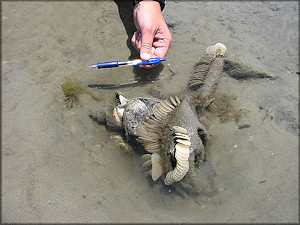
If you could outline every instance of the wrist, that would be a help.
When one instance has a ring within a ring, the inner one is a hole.
[[[146,21],[152,23],[153,21],[151,20],[155,19],[162,17],[162,14],[160,6],[158,2],[154,1],[147,0],[145,1],[141,1],[136,4],[133,10],[133,15],[135,19],[141,20],[141,19],[145,21],[145,19],[146,18],[150,19],[150,21]]]
[[[138,4],[139,6],[139,3],[143,2],[142,4],[144,4],[144,2],[147,2],[151,4],[150,2],[154,3],[155,5],[155,1],[157,4],[158,2],[161,10],[162,12],[165,6],[165,0],[133,0],[133,5],[135,8]]]

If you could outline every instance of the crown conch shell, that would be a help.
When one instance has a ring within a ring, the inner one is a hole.
[[[206,53],[210,55],[219,56],[224,56],[225,53],[227,49],[225,45],[221,43],[218,43],[212,46],[210,46],[206,49]]]

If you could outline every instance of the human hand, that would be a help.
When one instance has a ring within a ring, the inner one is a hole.
[[[155,1],[140,1],[135,7],[133,13],[134,20],[137,30],[132,37],[131,41],[136,50],[140,52],[140,57],[143,61],[147,61],[152,57],[157,57],[164,58],[172,41],[171,34],[163,17],[161,11],[160,4]],[[156,65],[144,65],[140,67],[151,68]]]

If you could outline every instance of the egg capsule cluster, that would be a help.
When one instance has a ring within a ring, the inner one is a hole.
[[[173,111],[180,103],[180,99],[176,95],[175,97],[171,97],[167,100],[164,100],[154,105],[152,115],[145,121],[140,124],[136,127],[136,134],[138,142],[142,143],[144,147],[147,152],[152,154],[146,154],[141,157],[144,161],[143,166],[152,166],[152,168],[149,172],[151,175],[154,182],[164,173],[164,169],[161,162],[161,155],[160,157],[161,151],[161,126],[163,122],[169,113]]]
[[[186,129],[178,126],[173,126],[174,133],[175,149],[176,166],[175,166],[174,170],[168,172],[164,181],[165,185],[170,185],[175,182],[179,181],[185,176],[189,169],[189,160],[188,162],[190,151],[189,146],[191,145],[190,138]]]
[[[215,45],[207,47],[206,52],[206,53],[196,65],[195,70],[190,79],[188,83],[188,85],[189,89],[194,91],[199,89],[200,87],[204,85],[207,75],[215,59],[219,57],[219,58],[224,57],[225,54],[227,49],[225,45],[221,43],[220,43],[215,44]]]

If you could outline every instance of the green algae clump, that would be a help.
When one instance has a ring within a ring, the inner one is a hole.
[[[235,123],[238,123],[241,118],[246,115],[248,111],[244,109],[239,109],[236,105],[235,103],[236,97],[233,96],[228,94],[219,94],[214,100],[212,104],[210,104],[209,109],[210,113],[211,112],[219,118],[221,122],[225,122],[227,121],[234,120]]]
[[[270,74],[263,72],[261,72],[254,70],[249,66],[245,64],[244,64],[229,60],[225,60],[224,63],[223,71],[227,73],[230,76],[238,80],[244,80],[254,78],[272,78],[274,77]]]
[[[79,95],[84,94],[86,94],[90,95],[91,98],[96,101],[98,101],[101,99],[96,96],[90,91],[85,88],[83,88],[78,80],[73,78],[67,77],[66,76],[64,84],[62,86],[63,92],[66,98],[66,104],[68,108],[72,108],[74,105],[75,104],[79,102]]]
[[[66,97],[72,99],[74,101],[78,101],[78,96],[84,92],[84,89],[80,84],[78,80],[68,77],[64,79],[66,80],[62,86],[64,94]]]

